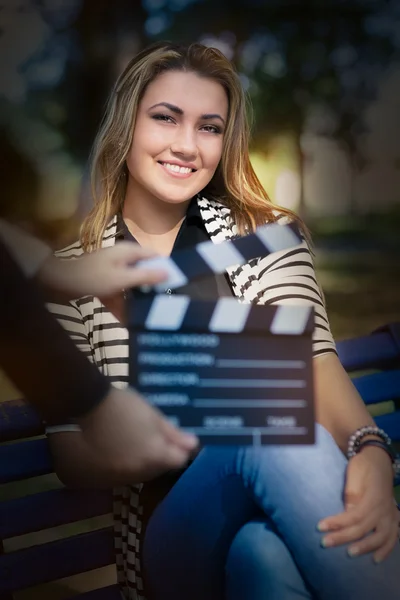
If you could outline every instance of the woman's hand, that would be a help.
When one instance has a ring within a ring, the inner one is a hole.
[[[344,495],[345,511],[341,514],[323,519],[318,526],[319,530],[327,533],[321,542],[324,547],[338,546],[344,544],[350,544],[348,552],[351,557],[372,552],[375,563],[382,562],[390,553],[398,541],[399,527],[399,512],[393,499],[393,472],[390,459],[382,449],[371,447],[365,447],[355,457],[351,458],[348,465]]]

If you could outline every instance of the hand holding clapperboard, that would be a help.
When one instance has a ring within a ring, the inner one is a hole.
[[[312,376],[312,335],[314,327],[313,307],[306,306],[276,306],[245,304],[232,297],[224,297],[214,301],[191,300],[188,296],[165,295],[165,288],[176,289],[191,280],[215,273],[223,273],[228,267],[241,265],[252,259],[298,245],[302,240],[296,225],[269,224],[260,227],[252,234],[219,244],[208,241],[170,257],[159,257],[141,262],[141,266],[160,268],[168,272],[168,279],[152,288],[151,293],[132,291],[129,308],[130,354],[130,383],[177,425],[196,434],[203,444],[263,445],[268,444],[314,444],[314,410]]]

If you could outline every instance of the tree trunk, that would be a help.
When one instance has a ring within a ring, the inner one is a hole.
[[[349,212],[349,216],[353,217],[357,215],[358,212],[357,207],[355,189],[355,177],[358,171],[358,164],[357,157],[354,151],[350,148],[348,148],[348,156],[350,167],[350,193]]]
[[[305,187],[304,185],[305,177],[306,157],[303,149],[301,145],[301,133],[297,132],[295,139],[296,139],[296,146],[298,170],[299,180],[299,202],[298,207],[296,212],[301,219],[306,222],[307,216],[307,210],[305,194]]]

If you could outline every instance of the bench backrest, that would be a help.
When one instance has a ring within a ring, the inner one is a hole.
[[[108,514],[112,508],[112,497],[111,492],[69,490],[61,487],[54,489],[0,502],[0,600],[11,600],[13,591],[19,590],[109,565],[114,563],[113,538],[110,526],[83,533],[74,534],[67,538],[1,554],[1,541],[25,534]],[[353,381],[367,405],[389,402],[386,408],[389,412],[376,417],[376,422],[387,431],[394,441],[400,441],[400,367],[400,324],[393,324],[368,336],[338,343],[339,356],[348,373],[355,374]],[[53,469],[48,446],[41,423],[34,411],[22,401],[12,401],[0,404],[0,484],[6,484],[52,473]],[[80,600],[116,600],[120,597],[114,585],[78,596]],[[369,371],[360,376],[359,371]]]
[[[395,443],[400,441],[400,323],[393,323],[375,331],[371,335],[343,341],[337,344],[339,357],[344,367],[350,374],[356,387],[364,401],[368,405],[379,405],[385,403],[385,413],[375,416],[376,423],[385,430]]]

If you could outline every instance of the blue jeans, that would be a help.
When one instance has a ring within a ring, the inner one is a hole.
[[[315,446],[275,446],[254,448],[210,447],[203,450],[155,510],[147,526],[143,547],[143,559],[146,587],[151,600],[285,600],[302,598],[324,600],[374,600],[378,597],[394,600],[400,596],[400,544],[379,566],[373,563],[371,554],[350,559],[345,546],[325,549],[321,546],[322,534],[316,529],[319,519],[342,512],[346,460],[329,433],[322,426],[317,426]]]
[[[226,563],[225,574],[225,596],[220,597],[232,600],[310,600],[318,598],[306,584],[288,548],[273,525],[267,522],[264,517],[259,517],[244,525],[236,535],[230,547]]]

